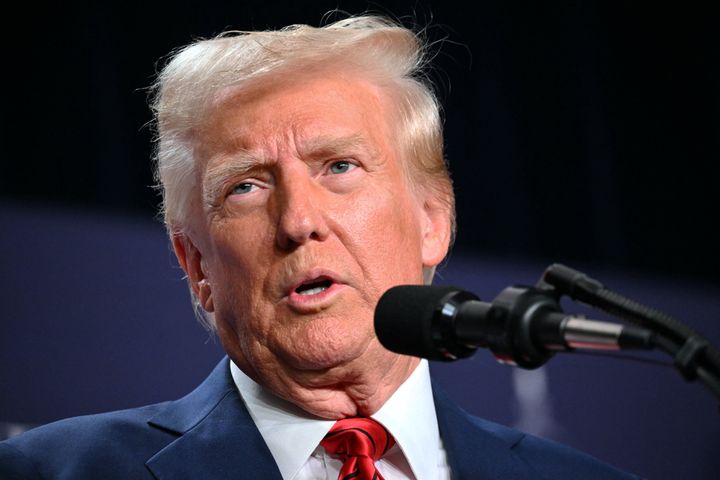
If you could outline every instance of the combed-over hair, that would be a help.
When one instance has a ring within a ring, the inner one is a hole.
[[[186,223],[192,202],[200,200],[194,153],[197,130],[206,119],[205,115],[220,91],[231,86],[239,88],[262,77],[288,74],[294,71],[312,71],[313,66],[335,65],[339,70],[356,72],[390,90],[395,101],[400,124],[398,131],[407,163],[405,169],[415,187],[429,188],[449,205],[454,227],[454,202],[451,185],[443,155],[442,130],[437,100],[424,78],[425,47],[415,33],[384,18],[375,16],[360,16],[341,20],[320,28],[303,25],[293,25],[277,31],[227,32],[213,39],[197,41],[183,48],[173,55],[158,77],[152,106],[156,117],[156,178],[163,193],[162,212],[169,232],[182,231]]]

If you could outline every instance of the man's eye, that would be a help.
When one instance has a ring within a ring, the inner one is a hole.
[[[245,194],[249,193],[255,189],[257,188],[257,186],[251,183],[247,182],[244,182],[237,185],[231,190],[231,194]]]
[[[338,161],[333,163],[330,167],[331,173],[336,174],[340,174],[345,173],[357,167],[353,164],[347,161]]]

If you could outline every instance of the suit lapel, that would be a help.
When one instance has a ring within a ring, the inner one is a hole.
[[[273,458],[236,390],[230,374],[229,361],[226,357],[196,390],[180,400],[169,403],[167,407],[148,422],[152,426],[178,435],[177,439],[165,447],[145,463],[158,480],[168,479],[179,480],[201,478],[205,480],[254,478],[273,479],[281,478]]]
[[[433,391],[440,433],[454,480],[489,480],[494,479],[503,480],[539,479],[543,477],[513,451],[512,447],[522,440],[525,435],[520,432],[493,424],[470,416],[449,399],[445,393],[434,382]]]

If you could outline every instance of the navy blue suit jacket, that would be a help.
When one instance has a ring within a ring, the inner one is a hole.
[[[281,479],[280,474],[270,452],[245,407],[231,378],[226,357],[196,390],[179,400],[123,411],[67,419],[34,429],[0,444],[0,480],[24,479],[121,480],[144,479]],[[575,450],[470,416],[460,409],[435,387],[435,401],[440,431],[454,479],[588,479],[618,479],[635,478]]]

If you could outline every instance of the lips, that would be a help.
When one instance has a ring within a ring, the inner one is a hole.
[[[326,290],[331,287],[334,282],[332,279],[326,277],[322,277],[317,279],[309,281],[300,285],[296,288],[295,288],[294,292],[300,295],[305,296],[315,295],[320,293]]]
[[[328,306],[339,292],[345,285],[339,280],[337,275],[332,272],[321,270],[312,270],[299,276],[297,280],[290,283],[291,285],[286,291],[286,299],[288,306],[301,313],[315,312]]]

